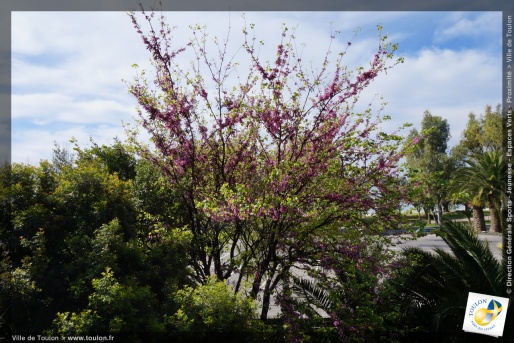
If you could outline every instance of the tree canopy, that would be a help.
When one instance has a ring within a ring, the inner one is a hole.
[[[237,58],[227,55],[229,40],[219,44],[213,60],[207,48],[207,31],[198,27],[192,27],[192,40],[184,46],[174,46],[173,31],[162,17],[156,19],[152,13],[145,16],[151,30],[145,33],[135,14],[131,14],[134,25],[151,54],[154,67],[154,89],[146,78],[146,72],[138,73],[129,89],[139,103],[140,123],[152,137],[153,148],[135,142],[142,156],[159,166],[173,186],[178,188],[184,210],[182,220],[192,235],[191,262],[198,282],[205,283],[212,274],[223,280],[237,274],[235,290],[239,290],[243,280],[252,283],[251,294],[254,298],[263,293],[262,319],[266,319],[271,297],[287,279],[292,267],[311,254],[321,233],[340,232],[342,238],[361,245],[362,232],[375,234],[398,223],[400,202],[403,196],[398,170],[400,136],[380,132],[379,125],[383,118],[372,114],[371,107],[361,114],[354,110],[360,93],[381,73],[403,60],[393,60],[397,46],[388,42],[379,27],[378,49],[368,64],[350,72],[343,63],[346,50],[336,55],[332,62],[328,50],[319,72],[310,72],[298,54],[294,36],[284,25],[274,61],[262,61],[258,53],[258,41],[253,33],[253,24],[243,28],[244,40]],[[179,54],[189,54],[193,62],[188,70],[175,61]],[[376,219],[372,226],[361,219],[372,211]],[[248,62],[249,70],[243,74],[237,66]],[[239,75],[235,86],[229,75]]]

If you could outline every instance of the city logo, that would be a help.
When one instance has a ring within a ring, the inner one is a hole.
[[[497,337],[502,336],[506,318],[506,310],[508,307],[509,299],[505,298],[469,292],[468,301],[464,318],[463,331],[489,335]]]
[[[489,324],[494,320],[495,320],[502,310],[502,305],[498,301],[492,300],[491,300],[487,308],[481,308],[476,311],[474,317],[475,320],[478,325],[485,326]]]

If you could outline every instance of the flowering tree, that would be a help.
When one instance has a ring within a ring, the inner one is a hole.
[[[150,133],[155,149],[136,142],[143,156],[153,161],[181,193],[184,224],[192,234],[191,261],[198,282],[204,283],[213,274],[223,280],[235,275],[235,292],[239,291],[245,279],[251,284],[250,295],[255,298],[263,291],[263,306],[261,318],[266,319],[271,295],[287,279],[292,267],[320,250],[320,245],[312,244],[320,235],[336,235],[344,231],[345,238],[361,245],[363,233],[377,233],[385,227],[394,226],[402,193],[398,182],[399,136],[378,131],[383,118],[373,115],[370,107],[362,113],[354,113],[359,93],[379,75],[402,60],[392,61],[396,46],[387,42],[387,37],[379,33],[378,48],[368,66],[349,71],[342,63],[346,50],[336,56],[334,65],[329,64],[330,50],[326,53],[319,72],[309,72],[297,51],[294,36],[284,25],[274,61],[261,61],[252,24],[243,28],[244,41],[238,55],[231,58],[227,52],[228,40],[217,45],[217,55],[213,60],[208,53],[208,41],[205,29],[193,27],[191,40],[184,46],[173,48],[173,31],[166,23],[164,17],[142,12],[150,28],[146,34],[135,13],[130,13],[134,26],[151,54],[155,73],[154,89],[140,72],[130,85],[130,92],[138,100],[141,125]],[[188,69],[178,63],[177,55],[191,53],[191,63]],[[375,214],[373,223],[363,217],[371,211]],[[241,67],[247,61],[248,73],[241,73]]]

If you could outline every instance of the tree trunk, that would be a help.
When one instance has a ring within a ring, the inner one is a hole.
[[[428,208],[423,208],[426,216],[427,218],[428,225],[429,224],[431,224],[431,220],[430,211]]]
[[[261,283],[263,279],[263,277],[268,270],[271,260],[271,250],[268,250],[268,253],[265,259],[260,263],[258,271],[254,278],[252,288],[250,293],[250,297],[255,300],[260,290]]]
[[[481,206],[472,206],[473,216],[473,226],[476,232],[486,231],[486,227],[484,214],[483,209]]]
[[[265,284],[265,288],[263,294],[262,308],[260,318],[262,321],[266,321],[267,319],[269,309],[270,305],[271,293],[270,287],[271,283],[271,278],[268,278]]]
[[[260,273],[255,276],[250,294],[250,297],[255,300],[256,298],[257,300],[257,296],[260,290],[260,286],[262,279],[262,274]]]
[[[490,215],[490,219],[491,223],[490,224],[490,228],[489,232],[497,232],[495,233],[501,232],[501,224],[499,212],[499,205],[494,206],[496,205],[493,201],[489,201]]]
[[[437,217],[439,227],[440,225],[441,227],[443,220],[443,207],[440,202],[437,206],[438,212]]]

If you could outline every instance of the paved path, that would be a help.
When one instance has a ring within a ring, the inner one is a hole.
[[[447,244],[439,237],[434,234],[429,234],[425,236],[417,239],[418,240],[407,241],[394,247],[393,250],[400,250],[405,247],[412,247],[410,246],[418,247],[426,251],[431,251],[436,248],[444,249],[444,251],[451,252],[451,251]],[[499,247],[499,244],[502,243],[502,235],[494,233],[482,233],[484,234],[479,234],[479,238],[481,241],[488,242],[489,246],[495,257],[501,260],[502,258],[502,252]]]

